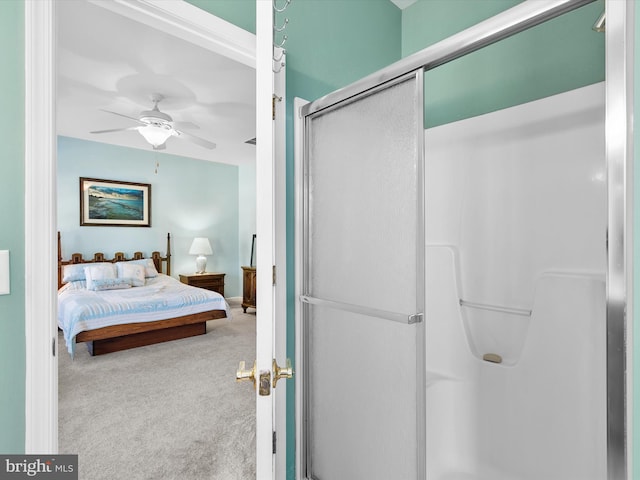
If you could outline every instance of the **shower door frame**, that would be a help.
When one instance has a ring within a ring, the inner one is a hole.
[[[370,307],[315,298],[309,294],[309,282],[311,242],[309,230],[310,215],[309,180],[309,124],[315,115],[310,114],[302,119],[302,125],[296,125],[296,149],[305,146],[304,151],[295,153],[303,162],[296,165],[297,210],[296,215],[297,260],[304,258],[296,267],[296,363],[298,374],[296,388],[304,392],[308,400],[309,384],[306,379],[310,366],[309,358],[306,353],[309,312],[310,305],[319,305],[409,326],[415,324],[416,408],[415,428],[416,450],[415,464],[418,479],[426,477],[426,457],[423,446],[426,442],[426,420],[425,416],[426,388],[425,325],[424,321],[426,280],[425,261],[425,234],[424,209],[425,205],[424,150],[424,69],[416,69],[374,86],[333,105],[323,108],[320,115],[385,91],[406,82],[415,83],[413,102],[416,125],[415,135],[421,140],[416,142],[415,163],[416,184],[415,253],[416,270],[415,289],[416,297],[411,312],[388,311]],[[314,479],[302,473],[309,471],[308,436],[302,440],[298,430],[296,435],[297,469],[297,478]],[[301,402],[301,396],[296,394],[296,425],[308,424],[309,401]],[[298,141],[298,134],[303,135],[304,142]]]
[[[627,480],[632,471],[630,449],[633,432],[631,426],[633,379],[632,367],[631,328],[633,321],[633,167],[633,131],[631,122],[633,111],[633,57],[634,9],[633,1],[605,0],[606,16],[606,96],[605,121],[608,216],[607,222],[606,312],[607,338],[607,480]],[[429,70],[588,4],[596,0],[549,0],[545,2],[526,1],[489,19],[397,62],[350,85],[300,107],[296,116],[296,198],[300,199],[304,181],[301,174],[305,149],[301,147],[305,136],[304,127],[309,116],[337,105],[418,69]],[[297,478],[304,478],[306,460],[304,456],[306,440],[303,393],[300,386],[305,381],[303,373],[296,384],[296,447]],[[304,373],[303,330],[299,324],[300,299],[296,303],[296,360],[299,371]],[[303,213],[296,204],[296,248],[303,253]],[[303,269],[301,255],[297,255],[296,270],[296,299],[303,293]]]

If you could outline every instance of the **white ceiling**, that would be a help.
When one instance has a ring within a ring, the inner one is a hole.
[[[57,52],[57,130],[60,135],[142,149],[151,150],[151,146],[135,130],[92,135],[89,131],[137,126],[134,121],[100,110],[104,109],[137,118],[140,111],[152,109],[151,94],[160,93],[166,98],[159,103],[160,110],[172,116],[175,122],[191,122],[200,128],[183,130],[217,144],[217,149],[210,150],[172,136],[167,140],[165,153],[231,164],[244,164],[255,161],[255,146],[243,142],[255,137],[255,69],[112,12],[89,2],[64,1],[57,4],[58,37]]]

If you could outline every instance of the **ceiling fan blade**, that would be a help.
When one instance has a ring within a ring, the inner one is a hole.
[[[188,121],[174,121],[173,124],[174,127],[180,129],[187,128],[185,129],[199,130],[200,128],[199,126],[192,122]]]
[[[123,117],[134,121],[142,125],[146,125],[147,123],[141,121],[137,118],[126,115],[111,111],[103,109],[99,109],[102,111]]]
[[[98,134],[112,132],[123,131],[132,130],[136,130],[140,127],[134,127],[122,128],[110,129],[88,132],[94,134]]]
[[[179,138],[186,140],[199,145],[205,148],[212,149],[216,148],[216,144],[209,141],[193,135],[179,130],[174,129],[175,135]]]

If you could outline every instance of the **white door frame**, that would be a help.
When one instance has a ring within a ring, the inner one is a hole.
[[[56,62],[55,1],[25,1],[25,8],[25,333],[26,339],[25,414],[25,452],[35,454],[58,453],[58,393],[57,360],[52,354],[53,349],[57,350],[57,305],[56,180],[55,69]],[[214,51],[225,55],[251,67],[256,68],[256,36],[182,1],[125,0],[91,1],[95,4],[155,27]],[[263,202],[263,208],[268,208],[269,203]],[[257,183],[262,181],[258,175]]]
[[[57,299],[55,293],[57,289],[57,250],[55,241],[56,219],[56,157],[55,98],[55,2],[24,2],[25,6],[25,325],[26,347],[25,410],[25,452],[36,454],[56,453],[58,447],[57,388],[58,384],[57,360],[52,354],[52,348],[57,349],[57,335],[55,320],[57,313]]]

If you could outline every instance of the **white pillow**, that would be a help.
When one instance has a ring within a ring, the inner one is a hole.
[[[105,265],[111,265],[111,263],[101,262],[99,263],[84,263],[72,264],[64,265],[63,270],[63,275],[62,282],[64,283],[86,279],[85,274],[85,268],[87,267]]]
[[[158,276],[158,272],[153,261],[153,259],[149,258],[144,259],[134,260],[123,262],[119,262],[115,265],[117,265],[121,263],[126,264],[134,264],[143,265],[145,268],[145,277],[150,278]]]
[[[94,290],[95,288],[93,282],[94,280],[115,279],[116,277],[116,270],[114,264],[102,264],[100,265],[96,265],[85,267],[86,288],[89,290]]]
[[[146,270],[144,265],[126,262],[119,262],[116,264],[117,270],[117,274],[118,278],[127,280],[131,282],[131,285],[135,287],[142,286],[145,284],[145,276]]]

